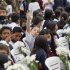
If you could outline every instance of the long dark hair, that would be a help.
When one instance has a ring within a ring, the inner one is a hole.
[[[40,35],[50,34],[51,36],[51,45],[50,43],[51,50],[54,55],[56,55],[56,49],[55,51],[56,47],[54,40],[54,36],[51,32],[51,31],[47,29],[43,29],[42,31],[41,29]],[[47,48],[48,50],[48,47]],[[48,52],[48,54],[49,54],[49,53]]]
[[[55,21],[49,21],[49,22],[46,26],[46,28],[50,30],[51,32],[51,34],[56,35],[55,27],[57,24],[57,22]]]
[[[63,29],[63,28],[68,22],[68,13],[66,12],[62,12],[60,18],[60,20],[58,24],[59,29]]]
[[[33,50],[32,49],[32,54],[35,54],[36,51],[41,48],[47,53],[47,47],[48,45],[46,40],[43,35],[40,35],[36,37]]]

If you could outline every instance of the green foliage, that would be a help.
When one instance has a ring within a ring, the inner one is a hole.
[[[59,55],[59,56],[62,61],[64,65],[64,70],[69,70],[68,60],[66,56],[64,55]]]
[[[37,63],[34,61],[33,61],[29,64],[28,63],[28,67],[31,69],[29,70],[38,70],[38,63]]]
[[[29,3],[33,0],[25,0]]]

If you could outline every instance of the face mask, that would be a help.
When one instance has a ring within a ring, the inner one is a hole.
[[[3,20],[7,18],[4,16],[0,16],[0,20]]]

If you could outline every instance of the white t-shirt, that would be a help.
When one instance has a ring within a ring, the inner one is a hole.
[[[66,1],[70,3],[70,0],[68,0]]]
[[[10,23],[12,24],[8,24],[9,27],[12,28],[12,31],[14,27],[21,27],[19,25],[14,22]]]
[[[51,4],[48,3],[48,0],[43,0],[43,2],[44,10],[48,9],[53,10],[54,0],[50,0]],[[45,5],[45,6],[44,7],[44,5]]]
[[[25,41],[28,45],[31,51],[32,51],[32,50],[34,46],[35,39],[32,35],[27,32],[26,31],[26,36],[27,37],[23,38],[23,42],[25,38]]]
[[[40,9],[39,3],[37,2],[33,2],[29,4],[29,9],[32,13],[33,16],[33,12],[39,9]]]
[[[7,15],[13,14],[12,13],[12,5],[7,5],[6,9],[7,13]]]

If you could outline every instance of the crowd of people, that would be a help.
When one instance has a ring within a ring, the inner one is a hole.
[[[56,56],[57,56],[56,51],[57,45],[55,43],[55,39],[58,39],[59,37],[58,33],[57,35],[57,30],[61,29],[65,29],[70,28],[70,1],[68,0],[31,0],[33,1],[25,0],[18,0],[19,7],[17,12],[16,13],[13,9],[13,6],[11,5],[11,1],[9,0],[6,1],[6,6],[2,6],[4,5],[2,3],[5,1],[1,0],[2,1],[0,5],[0,70],[7,70],[4,67],[4,63],[9,62],[10,62],[11,66],[12,65],[18,62],[19,62],[19,55],[18,57],[16,56],[17,52],[14,53],[13,51],[15,47],[20,46],[24,48],[25,47],[28,51],[27,55],[31,55],[36,54],[36,60],[38,60],[39,61],[38,70],[48,70],[48,69],[45,64],[45,59],[49,57]],[[64,36],[64,35],[65,34],[61,35]],[[14,45],[17,44],[16,46]]]

